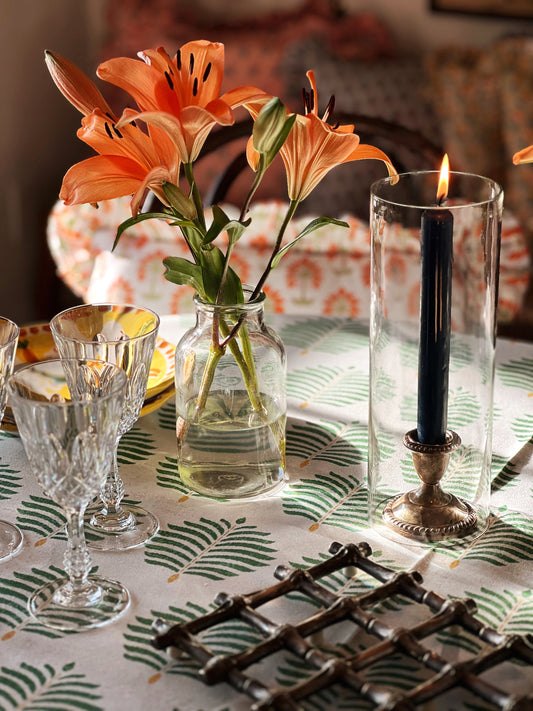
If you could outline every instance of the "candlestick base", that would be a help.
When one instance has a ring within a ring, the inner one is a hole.
[[[436,541],[449,538],[466,536],[474,530],[477,524],[477,515],[474,509],[469,503],[454,495],[446,492],[441,488],[440,483],[448,465],[450,453],[459,447],[461,440],[457,434],[449,429],[446,433],[446,441],[442,444],[427,445],[419,443],[416,429],[406,433],[403,440],[404,445],[411,451],[416,472],[422,483],[420,487],[397,496],[387,503],[382,514],[384,524],[404,536],[421,541]]]

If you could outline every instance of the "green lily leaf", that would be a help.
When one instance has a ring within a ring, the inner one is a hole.
[[[183,258],[177,257],[166,257],[163,261],[165,268],[164,278],[175,284],[188,285],[201,295],[205,294],[204,293],[202,274],[202,270],[200,266]]]
[[[135,217],[131,217],[120,224],[117,229],[117,233],[113,244],[112,251],[115,249],[123,233],[129,228],[138,223],[148,219],[163,219],[172,224],[182,227],[190,228],[198,232],[203,236],[201,231],[195,223],[189,220],[181,220],[177,218],[170,213],[164,212],[148,212],[146,213],[142,213]]]
[[[204,244],[210,244],[222,231],[227,231],[230,243],[233,244],[237,242],[251,222],[251,218],[242,222],[230,219],[224,211],[217,205],[213,205],[212,209],[213,213],[213,221],[203,241]]]
[[[214,303],[217,297],[224,268],[225,258],[221,250],[217,247],[211,247],[211,249],[203,250],[201,258],[202,278],[205,296],[207,300]],[[224,286],[223,303],[229,304],[242,303],[244,299],[241,280],[232,268],[228,267]]]
[[[174,210],[185,219],[192,220],[197,217],[197,210],[193,200],[192,200],[177,186],[171,183],[163,182],[162,187],[166,198]]]
[[[223,297],[223,303],[234,304],[244,303],[244,297],[241,279],[231,267],[228,267]]]
[[[319,217],[312,221],[300,232],[296,238],[282,248],[275,256],[272,261],[272,268],[276,267],[281,259],[285,254],[291,248],[303,237],[327,224],[331,224],[348,228],[350,226],[345,221],[337,220],[333,218],[325,217]]]

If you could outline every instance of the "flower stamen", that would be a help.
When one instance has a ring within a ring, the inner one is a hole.
[[[302,88],[302,96],[304,108],[304,111],[305,115],[306,115],[312,111],[312,109],[310,101],[310,95],[305,88]]]
[[[104,127],[105,125],[105,130],[109,138],[113,140],[114,138],[114,137],[107,122],[105,122]]]
[[[335,97],[333,94],[330,98],[322,119],[325,122],[327,122],[329,118],[333,113],[335,105]]]
[[[181,51],[179,48],[176,54],[176,58],[177,66],[178,70],[181,70],[182,66],[181,55]]]
[[[189,66],[189,72],[191,76],[192,76],[194,69],[194,54],[192,53],[190,53]]]
[[[174,89],[174,85],[172,80],[168,71],[165,71],[164,74],[170,89],[172,90]]]

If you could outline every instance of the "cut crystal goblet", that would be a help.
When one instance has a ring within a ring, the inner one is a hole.
[[[107,624],[123,614],[129,606],[130,596],[126,588],[119,583],[91,573],[91,562],[84,535],[84,511],[99,489],[106,476],[116,439],[128,379],[120,367],[106,362],[77,359],[54,359],[24,366],[15,372],[8,381],[9,398],[24,448],[31,466],[43,491],[62,508],[66,516],[67,546],[64,562],[67,577],[51,581],[34,592],[28,602],[29,610],[36,619],[46,626],[62,630],[79,631]]]
[[[0,422],[2,421],[6,407],[7,395],[6,381],[12,372],[15,356],[19,333],[19,327],[9,319],[0,316]],[[15,555],[19,552],[23,542],[23,536],[18,527],[13,524],[6,521],[0,520],[0,561],[5,560]]]
[[[153,311],[131,305],[107,304],[83,305],[68,309],[55,316],[50,322],[51,330],[60,358],[78,357],[103,360],[117,364],[127,373],[128,381],[123,410],[119,425],[116,444],[108,475],[100,491],[100,501],[87,509],[87,526],[96,533],[89,540],[90,547],[101,550],[125,550],[142,544],[153,536],[159,529],[159,523],[155,516],[142,507],[122,502],[125,491],[124,483],[119,475],[117,457],[119,440],[134,424],[138,419],[144,400],[159,327],[159,317]]]

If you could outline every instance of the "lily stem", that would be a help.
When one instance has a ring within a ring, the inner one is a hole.
[[[205,223],[202,199],[195,180],[193,170],[193,162],[184,163],[184,171],[191,190],[191,194],[197,213],[197,217],[204,231],[206,226]]]
[[[276,242],[268,263],[265,269],[256,285],[254,290],[250,298],[251,301],[258,296],[262,289],[272,268],[272,264],[281,247],[284,234],[299,204],[299,200],[291,200],[278,234]]]

